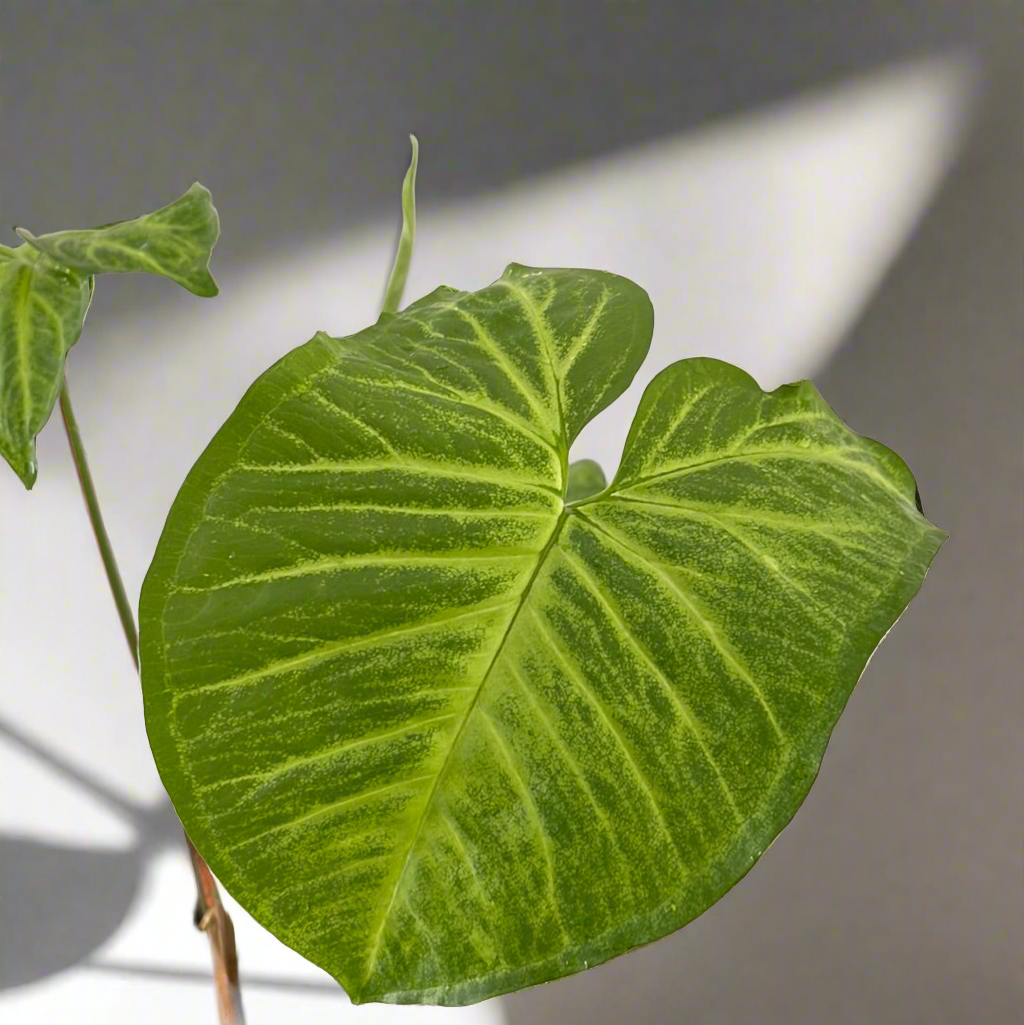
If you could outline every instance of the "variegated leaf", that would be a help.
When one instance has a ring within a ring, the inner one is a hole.
[[[79,340],[93,291],[93,279],[60,266],[27,245],[11,248],[0,246],[0,452],[28,489],[32,487],[37,475],[35,438],[49,418],[60,391],[67,352]]]
[[[208,190],[197,182],[181,197],[163,208],[136,218],[92,229],[70,230],[35,236],[24,229],[17,230],[28,244],[82,275],[137,272],[150,273],[166,277],[202,298],[218,295],[218,288],[208,269],[213,249],[219,236],[219,219]]]
[[[617,476],[605,490],[593,467],[566,465],[570,444],[584,425],[627,387],[647,352],[653,320],[648,297],[628,280],[593,271],[535,270],[514,265],[494,284],[472,295],[443,288],[359,334],[337,340],[321,334],[283,359],[255,383],[190,473],[174,504],[142,592],[142,675],[149,735],[160,773],[190,836],[236,899],[280,938],[334,975],[356,1001],[465,1003],[578,971],[675,930],[702,912],[745,874],[803,801],[841,709],[872,651],[917,590],[943,536],[916,508],[914,480],[898,456],[848,430],[807,383],[764,394],[743,371],[710,359],[680,361],[659,375],[644,394]]]

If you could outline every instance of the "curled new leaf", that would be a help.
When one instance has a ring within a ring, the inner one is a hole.
[[[230,892],[266,927],[339,980],[355,1001],[466,1003],[578,971],[684,926],[742,877],[793,815],[814,778],[831,731],[870,654],[917,590],[943,537],[917,510],[913,476],[893,452],[848,430],[807,382],[765,393],[742,370],[711,359],[682,360],[658,375],[643,395],[615,480],[602,490],[595,467],[568,467],[569,447],[583,426],[626,389],[649,349],[653,315],[645,292],[623,278],[598,272],[512,267],[493,285],[471,294],[440,290],[347,339],[321,335],[287,355],[255,383],[191,471],[173,506],[141,594],[141,654],[147,728],[159,771],[187,831]]]
[[[410,139],[412,150],[410,164],[403,182],[401,197],[403,220],[401,233],[392,270],[382,305],[382,312],[393,313],[398,309],[403,295],[411,261],[416,228],[416,204],[415,199],[416,177],[418,162],[418,140],[411,134]]]
[[[184,195],[167,206],[146,215],[94,229],[70,230],[35,236],[23,229],[17,229],[26,242],[61,264],[82,274],[142,272],[156,274],[166,277],[201,297],[217,296],[218,289],[208,269],[212,251],[219,235],[219,220],[208,190],[195,182]]]
[[[575,502],[604,490],[607,486],[607,482],[604,472],[598,463],[591,459],[581,459],[570,464],[567,471],[566,490],[566,501]]]
[[[79,339],[92,294],[94,280],[54,263],[26,244],[15,248],[0,247],[0,452],[28,489],[33,486],[37,473],[35,438],[49,418],[60,391],[67,352]]]

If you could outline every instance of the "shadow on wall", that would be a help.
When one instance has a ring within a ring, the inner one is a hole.
[[[0,992],[36,982],[76,966],[88,966],[92,971],[205,982],[211,977],[208,971],[136,963],[126,964],[94,961],[92,956],[120,930],[139,895],[149,862],[166,849],[183,846],[182,826],[166,797],[148,806],[129,801],[28,736],[0,716],[0,737],[65,779],[73,788],[100,801],[130,826],[137,840],[126,849],[105,849],[59,844],[0,832],[0,935],[18,940],[5,948],[0,963]],[[332,983],[242,972],[245,985],[295,991],[340,994],[339,987]]]
[[[139,891],[147,860],[158,851],[181,841],[181,825],[167,799],[148,807],[131,802],[29,737],[8,722],[0,718],[0,736],[63,777],[77,789],[97,799],[130,825],[138,840],[126,850],[109,850],[58,844],[0,833],[0,935],[17,940],[6,944],[0,963],[0,990],[32,983],[85,961],[117,931],[126,918]]]
[[[5,137],[33,143],[6,148],[2,192],[6,217],[41,231],[97,223],[153,208],[197,176],[214,191],[225,225],[232,225],[217,249],[221,267],[235,266],[284,239],[330,237],[394,212],[394,180],[380,168],[404,171],[406,134],[413,131],[445,160],[430,167],[431,201],[461,199],[575,163],[675,134],[742,111],[871,71],[879,67],[970,43],[979,9],[994,0],[962,4],[931,0],[865,5],[855,0],[714,4],[555,3],[331,4],[271,2],[248,4],[178,0],[173,4],[63,3],[59,19],[40,17],[38,0],[5,0],[0,6],[0,40],[10,40],[1,63]]]

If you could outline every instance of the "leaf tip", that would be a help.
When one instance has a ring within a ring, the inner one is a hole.
[[[26,490],[32,490],[33,486],[37,479],[38,467],[34,450],[34,444],[27,446],[25,450],[16,453],[4,452],[4,456],[14,472],[22,482]]]
[[[520,280],[531,277],[544,274],[547,269],[538,267],[525,265],[517,262],[511,262],[505,268],[501,276],[503,279],[512,280]]]
[[[403,183],[402,196],[404,206],[411,206],[414,214],[416,177],[418,166],[419,145],[416,135],[410,134],[411,154],[409,166]]]
[[[210,246],[211,251],[219,238],[220,232],[220,225],[219,214],[213,202],[211,191],[196,180],[186,192],[182,198],[193,197],[199,200],[209,211],[215,231],[214,239]]]
[[[216,297],[219,293],[219,288],[214,279],[207,269],[197,274],[195,278],[183,286],[189,291],[198,297],[207,298],[211,298]]]

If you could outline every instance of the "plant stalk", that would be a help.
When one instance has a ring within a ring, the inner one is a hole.
[[[185,839],[196,880],[197,894],[194,922],[208,936],[213,964],[213,973],[220,1025],[245,1025],[241,996],[233,924],[221,901],[216,882],[210,870],[186,834]],[[138,636],[133,614],[104,523],[77,422],[74,415],[66,379],[62,383],[59,401],[64,425],[90,521],[116,608],[135,668],[139,670]]]

